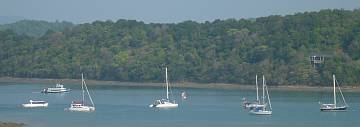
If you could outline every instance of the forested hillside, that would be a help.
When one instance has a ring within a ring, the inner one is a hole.
[[[22,20],[20,21],[16,21],[18,22],[8,24],[0,25],[0,31],[3,31],[7,29],[10,29],[14,31],[19,34],[24,34],[29,36],[38,37],[43,36],[44,34],[50,30],[51,31],[55,31],[57,32],[72,28],[74,25],[73,23],[64,21],[60,22],[56,21],[57,22],[38,21],[34,20]]]
[[[360,83],[360,10],[323,10],[319,12],[309,12],[283,16],[274,16],[262,17],[251,20],[239,19],[217,20],[210,22],[199,23],[190,21],[174,24],[146,24],[135,20],[101,21],[77,25],[70,29],[65,29],[60,32],[48,32],[39,38],[16,34],[15,32],[8,30],[0,32],[0,76],[52,78],[79,78],[80,73],[85,73],[87,78],[101,80],[114,80],[140,82],[162,82],[164,78],[164,66],[169,66],[170,81],[210,82],[254,84],[255,74],[261,75],[265,74],[269,85],[329,85],[331,81],[331,75],[335,74],[342,85],[355,85]],[[326,55],[325,62],[313,68],[308,58],[312,55]]]

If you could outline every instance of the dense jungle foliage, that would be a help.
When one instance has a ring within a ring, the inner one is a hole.
[[[169,66],[170,81],[174,82],[225,83],[254,84],[256,74],[260,75],[264,74],[269,85],[330,85],[334,73],[341,85],[355,85],[360,83],[360,10],[336,10],[322,10],[318,12],[306,12],[283,16],[276,15],[265,17],[260,17],[252,20],[242,19],[231,19],[200,23],[192,21],[186,21],[179,23],[152,23],[148,24],[133,20],[103,21],[97,21],[90,23],[81,24],[66,28],[59,32],[50,29],[41,37],[18,34],[11,30],[4,30],[0,32],[0,76],[50,78],[79,78],[80,73],[85,73],[87,78],[99,80],[111,80],[141,82],[164,82],[164,67]],[[310,64],[309,55],[325,56],[325,62],[314,66]]]

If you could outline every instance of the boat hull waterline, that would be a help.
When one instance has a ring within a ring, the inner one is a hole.
[[[22,103],[22,107],[27,108],[43,108],[48,107],[48,103],[44,101],[36,101],[30,100],[29,103],[23,104]]]
[[[272,111],[256,111],[252,110],[248,113],[256,115],[271,115],[272,113]]]
[[[68,108],[69,111],[84,112],[90,112],[95,111],[95,107],[87,106],[82,106],[80,107],[75,107],[77,108],[72,107]]]
[[[178,106],[178,104],[168,103],[166,104],[153,104],[149,105],[149,107],[162,108],[177,108]]]

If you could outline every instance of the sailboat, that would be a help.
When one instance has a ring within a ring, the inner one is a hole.
[[[252,108],[249,113],[251,114],[260,115],[270,115],[272,114],[272,110],[270,98],[267,85],[266,84],[265,78],[263,74],[263,86],[262,91],[263,89],[262,94],[262,101],[258,101],[260,102],[259,105],[254,105],[256,106]],[[265,97],[267,98],[267,102],[265,101]],[[266,94],[265,92],[266,90]]]
[[[336,79],[334,74],[333,77],[333,97],[334,103],[332,104],[321,104],[320,109],[322,111],[344,111],[346,110],[348,106],[343,95],[341,90],[339,86],[338,87],[339,90],[341,94],[343,102],[346,105],[339,106],[337,105],[336,96]]]
[[[151,103],[149,106],[149,107],[164,108],[177,108],[178,106],[178,105],[175,101],[174,99],[171,103],[171,101],[169,97],[169,84],[168,79],[167,66],[165,69],[166,86],[166,99],[155,100],[152,105]]]
[[[246,101],[246,98],[243,102],[243,104],[245,108],[249,108],[250,110],[256,107],[264,107],[267,105],[261,104],[260,103],[259,97],[258,84],[258,79],[257,81],[258,77],[256,74],[256,100],[253,102]]]
[[[81,82],[82,88],[82,101],[72,101],[72,102],[69,108],[67,109],[70,111],[77,111],[86,112],[95,111],[95,107],[93,101],[89,92],[85,81],[84,78],[83,73],[82,76],[82,84]],[[91,102],[92,106],[89,106],[85,104],[85,89],[86,91],[88,96]]]

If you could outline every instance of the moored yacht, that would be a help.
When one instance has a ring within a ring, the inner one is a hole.
[[[58,93],[67,92],[71,90],[66,88],[65,89],[64,85],[60,84],[55,84],[57,85],[53,88],[47,88],[43,89],[43,91],[41,92],[46,93]]]
[[[250,114],[261,115],[270,115],[272,114],[272,110],[270,98],[267,86],[265,81],[265,77],[263,75],[263,82],[262,101],[259,101],[259,104],[258,104],[253,107],[252,108],[249,112]]]
[[[248,101],[246,98],[243,98],[243,107],[251,110],[256,107],[258,108],[261,107],[266,107],[266,104],[261,104],[259,98],[258,83],[258,77],[256,74],[256,81],[255,79],[256,83],[256,100],[253,102]]]
[[[72,101],[70,108],[67,109],[70,111],[77,111],[84,112],[95,111],[95,107],[85,105],[85,103],[83,102]]]
[[[93,101],[89,92],[85,81],[84,78],[83,73],[82,75],[82,84],[81,82],[82,88],[82,101],[72,101],[71,105],[70,106],[67,110],[71,111],[88,112],[95,111],[95,107]],[[92,105],[90,106],[91,105],[86,105],[85,100],[85,90],[86,90],[88,97]]]
[[[43,107],[48,107],[48,103],[45,101],[39,101],[29,100],[29,103],[22,104],[22,107],[26,108],[30,108]]]
[[[333,76],[333,99],[334,103],[332,104],[321,104],[320,107],[320,111],[346,111],[346,110],[348,106],[343,95],[341,90],[339,86],[338,85],[338,89],[341,95],[342,99],[344,105],[340,106],[339,106],[337,102],[336,87],[336,79],[334,74]]]
[[[164,108],[177,108],[178,106],[178,105],[175,101],[174,99],[171,103],[171,100],[169,98],[169,85],[168,81],[167,66],[165,69],[166,76],[165,80],[166,78],[166,99],[155,100],[152,105],[151,103],[149,106],[149,107]]]

